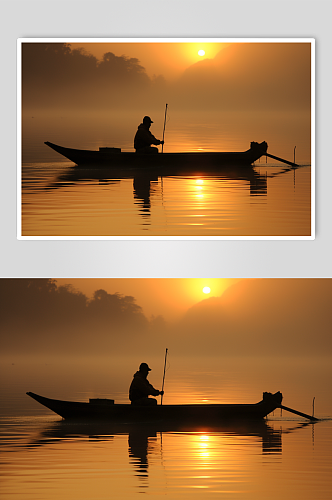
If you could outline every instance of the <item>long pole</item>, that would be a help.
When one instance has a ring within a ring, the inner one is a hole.
[[[276,156],[272,155],[268,153],[265,153],[266,156],[284,163],[294,167],[298,167],[300,166],[294,163],[289,161]]]
[[[162,385],[162,392],[164,389],[165,374],[166,370],[166,361],[167,357],[168,349],[166,348],[165,356],[164,369]],[[162,406],[163,397],[163,393],[161,396],[161,404]]]
[[[165,113],[164,121],[163,136],[162,141],[164,142],[165,129],[166,125],[166,121],[167,109],[168,105],[166,102]],[[163,152],[163,148],[164,144],[162,144],[162,154]]]
[[[318,421],[319,419],[315,418],[317,417],[311,416],[306,414],[295,410],[290,408],[283,405],[278,406],[282,409],[290,412],[308,419],[314,421]]]

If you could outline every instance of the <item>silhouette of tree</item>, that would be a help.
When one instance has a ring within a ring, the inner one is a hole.
[[[107,293],[105,290],[100,289],[94,292],[93,298],[89,301],[87,309],[89,318],[95,320],[96,318],[108,320],[110,325],[113,323],[117,323],[120,321],[124,324],[134,324],[138,329],[144,325],[147,325],[148,321],[144,315],[141,307],[136,304],[134,297],[128,296],[124,296],[118,293],[112,294]]]
[[[84,108],[90,105],[99,106],[117,102],[120,94],[126,93],[126,102],[137,99],[137,91],[147,92],[151,85],[151,81],[137,59],[124,56],[115,56],[112,52],[105,53],[101,62],[81,48],[73,49],[70,44],[62,43],[22,43],[22,92],[23,106],[69,107],[78,106]],[[129,88],[135,89],[135,94],[128,92]]]
[[[110,294],[101,289],[96,291],[90,300],[82,293],[69,286],[57,286],[56,280],[48,279],[1,279],[0,284],[0,326],[2,333],[2,347],[32,350],[47,349],[51,347],[56,350],[64,346],[73,349],[84,349],[88,350],[92,347],[101,350],[121,339],[123,334],[129,335],[133,338],[143,331],[148,330],[149,323],[144,315],[141,307],[136,304],[134,297],[117,294]]]
[[[149,86],[151,82],[145,71],[144,67],[140,65],[138,59],[134,58],[129,58],[125,56],[115,56],[113,53],[109,52],[103,55],[103,60],[97,65],[98,73],[102,78],[106,78],[113,83],[132,84],[132,83]]]

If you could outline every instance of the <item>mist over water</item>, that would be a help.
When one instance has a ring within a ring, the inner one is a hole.
[[[168,104],[168,113],[166,126],[164,152],[204,151],[243,151],[248,150],[252,141],[269,143],[268,153],[293,161],[294,149],[296,145],[296,160],[303,164],[311,164],[311,148],[310,127],[306,121],[306,112],[271,111],[267,117],[263,111],[257,111],[244,115],[240,112],[221,109],[213,110],[184,110],[175,108]],[[30,110],[23,113],[22,128],[22,164],[50,161],[68,161],[43,144],[47,141],[74,149],[89,149],[96,150],[100,147],[119,147],[124,151],[134,151],[133,142],[135,133],[145,114],[149,113],[154,122],[151,128],[152,133],[158,138],[162,139],[164,119],[164,103],[161,103],[159,108],[132,111],[107,109],[100,111],[82,110],[71,110],[67,108]]]
[[[329,385],[332,373],[329,357],[320,356],[313,357],[267,356],[181,356],[171,351],[168,357],[163,404],[248,403],[254,403],[260,401],[264,392],[282,391],[285,405],[308,414],[312,414],[312,403],[315,396],[315,415],[325,418],[332,416],[332,402]],[[2,406],[1,416],[53,415],[51,412],[24,394],[29,391],[51,398],[86,402],[91,398],[109,398],[120,404],[129,403],[128,394],[130,383],[141,362],[147,362],[152,369],[149,375],[149,380],[155,388],[161,389],[163,376],[164,352],[160,351],[159,355],[130,354],[126,356],[114,354],[89,356],[52,356],[48,355],[30,356],[10,355],[1,358],[1,379],[7,382],[1,385]],[[292,414],[283,413],[284,417],[295,418]],[[276,416],[280,416],[280,410],[275,411]]]
[[[143,118],[140,114],[120,113],[86,115],[82,113],[72,116],[66,112],[41,113],[33,117],[26,116],[23,120],[22,179],[22,236],[29,236],[205,236],[308,236],[311,231],[311,197],[310,134],[299,123],[299,115],[289,115],[288,119],[277,113],[266,122],[262,120],[263,127],[248,123],[235,113],[179,113],[171,110],[166,130],[164,152],[195,151],[244,151],[250,148],[250,141],[267,141],[272,154],[293,161],[295,145],[296,161],[304,166],[294,172],[282,163],[260,160],[253,169],[246,172],[228,172],[204,175],[204,166],[202,175],[162,175],[125,177],[106,169],[100,170],[75,169],[73,164],[44,144],[46,140],[67,147],[96,150],[100,147],[119,147],[124,151],[133,151],[133,139],[136,128]],[[150,113],[154,120],[153,131],[157,138],[162,138],[162,113]]]

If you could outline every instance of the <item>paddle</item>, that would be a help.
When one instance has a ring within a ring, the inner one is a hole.
[[[306,414],[292,409],[283,405],[278,406],[282,409],[290,412],[303,417],[309,419],[313,421],[318,421],[319,419],[315,418],[317,417],[311,416]]]
[[[163,132],[163,136],[162,140],[163,142],[164,143],[164,137],[166,124],[166,120],[167,110],[168,104],[166,103],[165,111],[164,124]],[[165,144],[163,144],[162,145],[162,154],[163,152],[163,145]]]
[[[166,368],[166,361],[167,357],[168,349],[166,348],[165,356],[164,369],[162,385],[162,392],[164,389],[165,374]],[[163,397],[163,393],[161,396],[161,404],[162,406]]]
[[[265,153],[266,156],[271,158],[282,162],[294,167],[299,167],[299,165],[289,161],[276,156],[272,155],[268,153]]]

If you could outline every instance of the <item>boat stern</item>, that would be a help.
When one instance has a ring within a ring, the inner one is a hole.
[[[283,397],[282,393],[279,391],[274,394],[273,394],[269,392],[264,392],[263,395],[263,400],[261,401],[261,405],[265,408],[266,416],[270,413],[272,413],[275,409],[280,408],[282,401]]]
[[[261,155],[265,154],[267,152],[268,146],[267,142],[265,141],[261,142],[263,143],[251,142],[250,145],[250,149],[253,151],[261,153]]]

